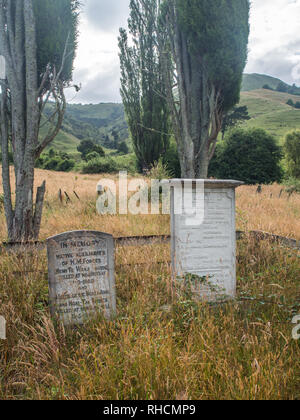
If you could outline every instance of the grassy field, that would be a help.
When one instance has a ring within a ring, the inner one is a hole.
[[[76,229],[94,229],[110,233],[115,236],[136,235],[169,234],[169,216],[161,216],[145,215],[137,217],[129,215],[125,216],[99,216],[95,209],[97,183],[102,178],[113,178],[117,183],[118,177],[114,175],[85,175],[77,173],[70,173],[36,170],[36,186],[40,185],[45,179],[47,183],[46,199],[41,232],[41,240],[58,233]],[[283,186],[275,184],[271,186],[264,186],[261,195],[256,194],[257,186],[243,186],[237,190],[237,229],[246,231],[261,230],[300,240],[300,195],[295,194],[289,198],[287,193],[283,192],[279,198]],[[68,205],[59,203],[58,194],[60,189],[67,192],[72,200]],[[5,239],[6,235],[3,211],[0,215],[0,241]],[[74,190],[79,195],[80,201],[75,197]],[[0,180],[0,194],[2,191],[2,185]]]
[[[292,317],[300,312],[299,293],[300,266],[299,253],[265,242],[258,243],[247,237],[238,243],[237,267],[238,273],[238,295],[236,301],[216,306],[195,302],[187,291],[171,281],[169,245],[116,248],[117,317],[111,321],[99,319],[83,327],[66,330],[49,316],[46,255],[44,251],[25,254],[10,254],[3,252],[0,257],[0,314],[7,319],[7,341],[0,341],[0,398],[5,399],[257,399],[300,399],[300,342],[292,339]],[[74,229],[92,229],[111,233],[115,236],[129,235],[169,234],[169,216],[98,216],[95,210],[97,176],[37,171],[37,184],[46,178],[48,184],[41,238]],[[261,195],[257,195],[255,187],[240,187],[237,192],[237,228],[244,230],[259,229],[300,239],[300,195],[289,198],[284,192],[279,199],[281,185],[265,186]],[[58,198],[59,187],[70,195],[73,202],[61,204]],[[0,238],[5,239],[4,216],[1,212]],[[74,190],[79,195],[80,201],[73,195]]]
[[[79,152],[77,150],[78,145],[79,147],[80,141],[80,140],[73,135],[65,132],[62,129],[58,134],[55,139],[48,148],[53,148],[54,150],[61,151],[68,153],[72,155],[76,155],[80,156]],[[48,131],[48,126],[44,126],[41,130],[41,137],[45,137]]]
[[[245,127],[258,128],[263,128],[275,137],[281,144],[285,135],[291,130],[300,129],[300,110],[287,105],[286,102],[290,99],[292,99],[294,103],[300,100],[299,96],[292,95],[285,93],[275,92],[264,89],[257,90],[241,93],[241,98],[240,105],[247,106],[251,119],[244,124]]]
[[[244,74],[243,76],[242,91],[250,91],[260,89],[265,85],[267,85],[273,89],[276,90],[277,87],[280,82],[282,82],[280,79],[270,76],[262,74],[257,74],[253,73],[255,74]]]

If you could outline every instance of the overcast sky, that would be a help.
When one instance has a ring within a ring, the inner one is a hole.
[[[126,27],[129,11],[129,0],[82,0],[82,11],[80,21],[80,28],[79,45],[75,63],[74,82],[83,84],[81,91],[76,95],[69,91],[68,98],[70,102],[77,103],[121,102],[120,94],[118,44],[117,39],[120,27]],[[251,17],[251,30],[248,62],[245,72],[250,73],[262,73],[277,77],[288,83],[300,84],[300,0],[252,0]]]

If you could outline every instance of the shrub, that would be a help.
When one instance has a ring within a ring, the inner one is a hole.
[[[104,157],[105,155],[105,153],[102,147],[101,146],[96,144],[93,140],[89,139],[86,139],[81,141],[79,147],[78,145],[77,149],[81,154],[81,158],[86,161],[88,160],[87,157],[89,155],[94,152],[98,154],[100,157]]]
[[[54,156],[56,157],[48,158],[47,160],[47,157],[42,165],[42,169],[51,170],[57,170],[58,165],[61,163],[61,158],[58,156]]]
[[[275,182],[279,182],[282,180],[283,172],[280,165],[282,154],[281,148],[277,144],[275,138],[262,129],[251,129],[247,130],[241,129],[234,129],[225,140],[218,145],[215,156],[211,162],[209,170],[209,175],[222,179],[237,179],[243,181],[248,184],[267,184]]]
[[[148,173],[149,174],[147,174],[150,179],[154,179],[159,180],[167,179],[171,178],[172,175],[169,170],[167,164],[164,164],[162,158],[160,158],[159,161],[154,163]]]
[[[137,171],[137,159],[135,154],[133,153],[129,153],[131,154],[122,155],[118,155],[114,156],[114,160],[118,168],[118,170],[127,171],[132,174],[135,174]]]
[[[286,187],[286,191],[291,194],[292,193],[296,193],[300,194],[300,179],[293,178],[289,178],[285,183]]]
[[[300,178],[300,131],[298,130],[287,134],[285,140],[284,148],[286,159],[288,175],[295,178]]]
[[[115,160],[110,157],[106,157],[104,158],[99,158],[93,159],[84,164],[82,169],[82,173],[87,174],[109,173],[117,172],[118,170],[118,166]]]
[[[66,160],[61,159],[58,163],[57,168],[54,170],[58,171],[65,172],[71,171],[74,167],[75,165],[75,161],[71,159],[64,159]]]
[[[276,90],[279,92],[283,92],[284,93],[288,92],[289,87],[286,83],[282,82],[279,82],[279,83]]]
[[[118,146],[118,149],[117,149],[120,154],[124,154],[125,155],[129,153],[129,150],[127,145],[125,141],[121,142]]]
[[[273,92],[274,89],[267,84],[266,83],[263,87],[263,89],[272,90]]]
[[[66,153],[62,152],[57,152],[51,148],[48,152],[41,155],[37,160],[34,166],[41,169],[57,171],[67,172],[73,169],[75,165],[75,161]]]
[[[287,102],[287,105],[294,107],[296,109],[300,109],[300,101],[297,101],[295,104],[290,98]]]
[[[87,162],[91,160],[100,158],[102,156],[98,155],[100,154],[98,153],[94,151],[95,152],[92,152],[86,155],[85,159]]]

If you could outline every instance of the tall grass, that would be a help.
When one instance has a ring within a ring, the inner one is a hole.
[[[299,255],[264,243],[257,244],[247,239],[239,244],[238,257],[238,298],[234,302],[212,306],[194,301],[190,295],[172,284],[169,265],[169,250],[167,246],[147,246],[140,248],[117,248],[116,280],[118,312],[115,319],[108,321],[101,318],[85,326],[66,330],[49,316],[46,272],[46,257],[44,253],[25,255],[2,255],[0,262],[1,313],[7,320],[7,341],[0,341],[0,398],[9,399],[268,399],[299,399],[299,362],[300,344],[292,339],[292,316],[299,310]],[[137,265],[143,255],[143,266]]]
[[[103,178],[113,179],[118,182],[118,175],[85,175],[73,173],[62,173],[40,170],[36,170],[36,186],[40,185],[45,178],[47,182],[47,190],[41,232],[41,239],[66,231],[80,229],[94,229],[110,233],[116,236],[136,235],[169,234],[169,216],[144,215],[136,217],[131,215],[123,216],[99,216],[96,211],[96,186],[99,180]],[[264,186],[261,194],[256,194],[256,186],[242,186],[237,191],[237,228],[241,230],[261,230],[276,234],[295,238],[300,240],[300,194],[294,194],[289,198],[288,194],[283,191],[283,186],[275,184],[270,186]],[[6,239],[6,231],[4,215],[0,205],[0,241]],[[60,189],[67,192],[73,202],[61,204],[58,195]],[[0,180],[0,195],[3,189]],[[80,202],[76,197],[73,191],[79,196]],[[129,180],[133,177],[129,176]]]
[[[50,317],[48,299],[47,260],[45,251],[22,254],[2,252],[0,256],[0,313],[7,321],[7,341],[0,340],[0,399],[259,399],[300,399],[300,342],[292,339],[292,317],[300,312],[299,280],[300,276],[299,253],[265,242],[258,243],[247,237],[238,243],[237,267],[238,273],[238,295],[235,301],[216,305],[195,302],[189,292],[171,281],[170,263],[170,250],[168,245],[116,248],[117,315],[111,322],[100,317],[82,327],[65,329],[57,320]],[[99,177],[38,171],[38,183],[46,176],[49,181],[42,230],[42,238],[67,230],[91,228],[120,235],[169,233],[169,216],[98,216],[95,211],[95,188]],[[299,198],[292,196],[289,201],[284,194],[279,198],[281,186],[264,187],[262,194],[258,195],[254,187],[243,187],[238,190],[238,226],[244,230],[256,228],[300,238],[299,212]],[[74,196],[68,205],[60,203],[57,194],[59,188],[70,193],[75,189],[81,201]],[[1,237],[5,239],[5,227],[1,226]]]

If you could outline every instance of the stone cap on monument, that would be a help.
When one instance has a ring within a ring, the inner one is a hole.
[[[171,179],[169,180],[164,180],[163,183],[166,183],[173,187],[178,187],[183,185],[186,183],[192,183],[194,187],[198,184],[203,184],[204,182],[204,187],[212,189],[216,188],[237,188],[240,186],[244,185],[244,182],[235,180],[230,180],[208,179]]]

